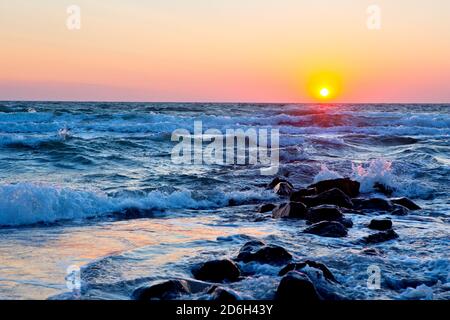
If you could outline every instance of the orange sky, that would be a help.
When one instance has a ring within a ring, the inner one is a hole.
[[[59,1],[53,0],[0,0],[0,100],[70,100],[276,102],[304,102],[317,101],[317,93],[323,85],[329,86],[332,102],[450,102],[450,0],[380,0],[376,1],[354,0],[154,0],[150,1],[88,0]],[[376,2],[382,10],[381,30],[368,30],[366,7]],[[66,28],[67,6],[77,4],[81,9],[81,30],[71,31]]]

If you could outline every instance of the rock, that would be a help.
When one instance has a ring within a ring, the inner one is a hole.
[[[274,189],[279,183],[283,182],[288,184],[293,190],[294,186],[289,181],[283,178],[277,177],[273,179],[271,183],[268,184],[267,188],[270,189]]]
[[[257,240],[252,240],[247,242],[246,242],[240,250],[239,253],[248,252],[254,252],[267,245],[263,241]]]
[[[290,197],[290,201],[297,202],[301,202],[302,197],[311,196],[317,195],[317,190],[314,188],[310,188],[308,189],[301,189],[293,192]]]
[[[291,202],[290,203],[286,203],[278,206],[273,210],[272,215],[273,218],[289,218],[304,219],[306,215],[307,211],[306,207],[303,203]]]
[[[373,248],[366,248],[362,250],[361,249],[361,253],[367,255],[374,256],[378,256],[382,255],[382,252],[380,250]]]
[[[354,204],[357,209],[377,210],[386,211],[390,211],[394,208],[393,207],[392,203],[388,200],[380,198],[372,198],[368,199],[352,199]]]
[[[170,280],[158,283],[149,286],[144,286],[137,289],[133,292],[132,297],[135,300],[172,300],[182,295],[191,293],[191,291],[188,282],[184,280]]]
[[[340,206],[338,207],[352,208],[353,206],[352,200],[344,193],[339,189],[335,188],[318,194],[320,195],[303,197],[300,201],[309,207],[313,207],[322,205],[326,204]]]
[[[339,220],[343,218],[343,215],[337,206],[333,205],[322,205],[320,206],[314,207],[309,209],[306,215],[306,220],[311,221],[309,222],[315,223],[323,221],[335,221]]]
[[[349,218],[343,218],[336,221],[340,223],[345,227],[348,228],[352,228],[353,226],[353,221]]]
[[[216,282],[231,281],[235,281],[239,279],[240,275],[240,271],[236,264],[232,261],[228,259],[221,260],[214,260],[206,262],[202,264],[198,267],[193,269],[192,273],[195,279],[206,281]]]
[[[382,231],[388,230],[392,228],[392,221],[389,219],[372,219],[368,226],[369,230],[370,229]]]
[[[115,212],[112,214],[121,218],[120,219],[126,220],[130,220],[146,218],[151,217],[154,215],[154,211],[149,209],[142,209],[134,207],[129,207],[131,208],[126,208],[121,211]]]
[[[257,243],[246,243],[241,249],[235,261],[241,261],[245,263],[252,262],[256,262],[266,264],[273,264],[277,265],[287,263],[292,259],[292,255],[283,248],[279,246],[273,245],[265,245],[261,246]]]
[[[282,196],[289,196],[292,194],[293,190],[292,186],[289,184],[285,182],[281,182],[275,186],[274,191],[277,195]]]
[[[307,228],[302,232],[306,233],[313,234],[325,237],[343,237],[347,236],[347,230],[341,223],[333,221],[334,222],[327,221],[324,221],[314,224]]]
[[[397,216],[404,216],[408,215],[409,211],[407,208],[401,205],[394,205],[391,214]]]
[[[293,271],[299,271],[307,266],[317,269],[321,270],[323,274],[325,279],[331,282],[338,282],[330,270],[324,264],[310,260],[306,260],[306,261],[298,263],[291,263],[286,266],[282,269],[280,271],[278,275],[283,276],[287,274],[288,272]]]
[[[314,285],[311,281],[308,276],[302,273],[295,271],[290,271],[281,280],[276,292],[275,298],[276,300],[301,302],[308,301],[317,301],[321,299]]]
[[[374,182],[373,188],[379,192],[388,196],[393,195],[391,194],[395,191],[392,188],[383,184],[376,182],[375,184]]]
[[[348,178],[343,178],[341,179],[337,179],[321,181],[315,184],[309,186],[308,188],[315,188],[319,194],[320,193],[336,188],[337,188],[344,192],[347,196],[352,197],[356,197],[359,195],[360,183],[352,180]]]
[[[225,289],[221,287],[214,286],[207,292],[212,295],[211,296],[211,300],[219,302],[232,302],[236,301],[241,300],[241,299],[237,293],[232,290],[228,289]]]
[[[260,213],[264,213],[271,212],[275,207],[276,209],[276,205],[272,204],[268,203],[270,204],[264,204],[259,207],[258,212]]]
[[[397,233],[394,230],[390,229],[389,230],[380,232],[367,236],[362,239],[362,242],[366,244],[374,244],[383,242],[395,239],[399,237]]]
[[[400,205],[410,210],[421,210],[421,207],[416,204],[411,200],[409,198],[405,198],[405,197],[403,198],[399,198],[391,199],[391,201],[392,203]]]

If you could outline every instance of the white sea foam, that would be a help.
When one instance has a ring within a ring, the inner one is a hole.
[[[321,170],[314,178],[314,183],[318,183],[318,182],[326,180],[330,180],[334,179],[343,178],[343,176],[337,172],[329,169],[328,168],[325,164],[322,164],[321,166]]]
[[[7,226],[14,226],[41,223],[49,223],[61,220],[76,220],[100,216],[127,208],[134,208],[155,210],[184,209],[208,209],[226,206],[231,199],[237,204],[274,197],[272,193],[265,191],[254,191],[232,192],[213,191],[206,197],[199,199],[189,191],[177,191],[170,193],[158,191],[150,192],[143,196],[132,196],[124,194],[112,197],[98,191],[83,191],[70,188],[31,183],[0,185],[0,225]]]

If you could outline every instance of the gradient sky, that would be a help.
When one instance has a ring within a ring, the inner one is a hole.
[[[286,102],[307,102],[316,101],[310,85],[330,78],[335,102],[450,102],[450,0],[316,0],[312,1],[292,0],[75,0],[68,1],[60,0],[0,0],[0,100],[68,100],[153,101]],[[380,31],[369,30],[366,25],[368,6],[375,3],[382,8],[382,27]],[[67,8],[71,3],[81,6],[81,31],[69,31],[66,26]]]

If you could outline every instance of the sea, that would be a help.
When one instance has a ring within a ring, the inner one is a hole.
[[[339,282],[331,289],[342,298],[367,300],[450,299],[450,104],[283,104],[34,102],[7,101],[0,104],[0,299],[130,299],[134,290],[140,286],[167,279],[192,279],[191,268],[197,264],[211,259],[233,258],[247,241],[257,239],[284,247],[299,261],[309,259],[326,264]],[[193,132],[195,122],[202,122],[203,130],[214,129],[225,133],[227,129],[279,130],[279,167],[276,176],[286,177],[298,189],[322,180],[349,177],[360,182],[362,195],[369,197],[385,197],[373,184],[381,184],[393,191],[392,197],[408,197],[423,208],[403,216],[391,216],[383,212],[365,214],[346,214],[355,223],[345,238],[328,238],[302,233],[307,224],[301,220],[276,220],[257,211],[263,203],[282,203],[287,201],[266,187],[274,177],[261,174],[261,166],[250,163],[238,164],[174,163],[172,156],[174,131],[181,129]],[[254,263],[238,264],[246,275],[241,281],[223,284],[244,299],[272,299],[280,281],[278,274],[280,266]],[[399,239],[365,246],[358,240],[372,233],[366,226],[375,217],[391,217]],[[369,285],[370,271],[374,266],[379,270],[380,284],[378,288]],[[196,293],[183,299],[209,299],[205,293]],[[72,285],[73,270],[79,270],[79,287]],[[379,254],[367,255],[366,248],[375,248]]]

